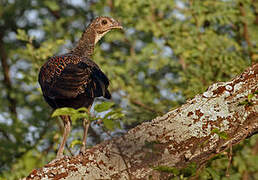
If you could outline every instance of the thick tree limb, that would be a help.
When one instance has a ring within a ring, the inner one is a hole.
[[[153,169],[153,167],[162,166],[166,166],[179,168],[184,167],[189,163],[194,162],[200,165],[216,154],[240,142],[248,136],[258,132],[258,97],[257,93],[258,87],[258,62],[239,76],[228,82],[222,82],[214,84],[205,92],[197,96],[180,107],[167,113],[166,115],[156,118],[150,122],[146,122],[132,129],[122,137],[106,141],[90,149],[83,155],[79,155],[72,157],[65,157],[46,165],[42,168],[33,171],[26,179],[60,179],[64,178],[69,179],[149,179],[150,176],[153,179],[166,179],[163,174]],[[223,137],[218,134],[224,134]],[[254,94],[252,98],[250,94]]]

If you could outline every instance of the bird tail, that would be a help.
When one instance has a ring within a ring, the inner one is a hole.
[[[108,90],[107,88],[104,95],[104,98],[109,99],[111,99],[111,95],[109,91]]]

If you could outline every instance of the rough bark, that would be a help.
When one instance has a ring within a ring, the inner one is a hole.
[[[107,141],[87,150],[85,154],[71,157],[65,157],[46,165],[42,168],[33,170],[27,179],[60,179],[64,178],[69,179],[150,179],[161,179],[166,176],[152,167],[164,166],[180,168],[185,166],[190,163],[194,162],[199,165],[207,161],[214,155],[240,142],[247,137],[252,135],[258,132],[258,97],[257,93],[258,87],[258,62],[239,76],[228,82],[221,82],[211,85],[205,93],[196,96],[180,107],[169,112],[163,116],[155,118],[150,122],[146,122],[132,129],[124,136]],[[224,133],[223,137],[218,134]],[[250,94],[254,94],[252,98]]]

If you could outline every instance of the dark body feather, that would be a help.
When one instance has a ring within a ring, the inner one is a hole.
[[[43,95],[48,104],[54,109],[62,107],[70,107],[75,108],[86,107],[88,108],[93,102],[95,97],[99,97],[102,96],[110,100],[111,96],[108,90],[109,81],[105,74],[101,71],[97,64],[88,58],[79,56],[72,54],[66,54],[64,55],[51,57],[45,64],[41,67],[39,75],[39,82],[42,89]]]

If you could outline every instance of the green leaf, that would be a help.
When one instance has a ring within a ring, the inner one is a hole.
[[[186,176],[191,176],[196,173],[197,168],[197,164],[193,162],[194,163],[190,163],[187,167],[182,169],[181,172],[182,173]]]
[[[238,106],[248,105],[248,101],[246,99],[245,101],[240,102],[239,101]]]
[[[224,132],[219,131],[219,129],[217,128],[214,129],[210,132],[213,133],[217,134],[220,138],[224,139],[228,139],[228,137],[227,133],[223,131]]]
[[[81,111],[89,113],[89,111],[86,107],[83,107],[79,108],[75,111],[81,112]]]
[[[179,175],[180,171],[176,168],[175,167],[161,166],[157,166],[159,167],[155,167],[152,169],[163,172],[171,173],[176,176]]]
[[[56,3],[58,2],[52,1],[46,0],[48,1],[44,1],[44,3],[47,7],[53,11],[58,11],[60,8],[58,4]]]
[[[76,111],[76,110],[72,108],[65,107],[63,108],[59,108],[54,111],[51,116],[52,117],[54,117],[62,115],[71,115],[75,113]]]
[[[105,102],[95,105],[94,110],[98,112],[103,112],[108,110],[115,104],[112,102]]]
[[[105,118],[109,118],[114,120],[122,118],[125,116],[121,111],[121,109],[116,109],[116,110],[108,112],[104,117]]]
[[[88,109],[84,107],[77,109],[70,108],[66,107],[62,108],[60,108],[55,110],[52,115],[51,117],[54,117],[62,115],[69,115],[71,119],[72,122],[74,122],[78,119],[80,119],[85,118],[89,120],[89,118]]]
[[[238,106],[242,106],[245,105],[249,106],[253,105],[253,102],[251,101],[246,100],[244,101],[243,101],[239,103],[238,102]]]
[[[117,113],[116,112],[112,110],[112,111],[109,112],[105,114],[104,118],[110,118],[113,114]]]
[[[26,30],[21,29],[17,29],[17,32],[16,37],[18,40],[31,42],[32,39],[29,37],[25,31]]]
[[[114,120],[123,118],[123,117],[126,115],[120,112],[117,112],[113,114],[109,117],[112,119],[114,119]]]
[[[86,113],[83,113],[77,112],[73,114],[69,117],[71,117],[71,121],[74,122],[79,119],[85,118],[88,119],[89,117],[90,116]]]
[[[220,177],[214,169],[210,168],[206,168],[206,169],[212,177],[213,180],[220,180]]]
[[[75,145],[82,145],[82,141],[78,140],[73,140],[70,145],[70,148],[74,148]]]
[[[254,96],[254,94],[248,94],[248,99],[249,103]]]
[[[107,119],[104,119],[102,120],[104,124],[104,125],[108,130],[113,131],[115,129],[116,125],[116,124],[113,120],[109,119],[105,118]]]
[[[218,128],[214,128],[211,132],[212,133],[214,133],[218,134],[220,132]]]
[[[227,136],[226,132],[222,132],[218,135],[223,139],[228,139],[228,134]]]

